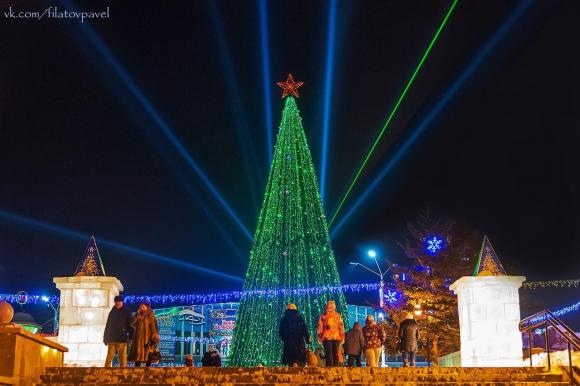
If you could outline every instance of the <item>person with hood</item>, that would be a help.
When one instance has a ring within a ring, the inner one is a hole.
[[[306,359],[306,345],[310,345],[310,335],[303,317],[298,311],[295,304],[288,304],[283,316],[280,321],[279,326],[279,334],[283,343],[283,348],[282,363],[289,366],[305,365]]]
[[[405,319],[401,323],[399,327],[398,335],[400,342],[400,350],[402,353],[404,367],[408,367],[407,356],[407,352],[409,355],[411,364],[411,368],[415,366],[415,362],[416,352],[418,348],[419,331],[419,327],[414,318],[413,313],[407,312]]]
[[[378,367],[380,355],[382,350],[382,346],[386,338],[383,328],[376,323],[372,315],[367,315],[365,322],[365,326],[363,330],[365,345],[366,364],[370,367]]]
[[[345,338],[345,352],[348,356],[348,367],[361,367],[361,357],[363,350],[365,346],[365,342],[361,324],[359,322],[355,322],[352,329],[347,332]]]
[[[333,300],[329,300],[326,306],[326,310],[320,317],[317,329],[317,337],[318,343],[323,345],[325,353],[326,363],[326,367],[334,367],[339,365],[339,347],[345,340],[344,324],[340,313],[336,312],[336,305]]]
[[[135,362],[135,367],[140,367],[142,363],[145,363],[148,368],[152,363],[149,359],[149,355],[160,341],[157,322],[149,301],[145,300],[140,303],[139,308],[131,323],[133,331],[129,356],[129,361]]]
[[[113,358],[116,353],[118,356],[118,365],[121,367],[127,367],[127,343],[130,331],[131,313],[124,305],[124,300],[122,296],[114,296],[114,305],[109,313],[104,332],[103,341],[107,348],[107,354],[105,363],[105,367],[111,367]]]

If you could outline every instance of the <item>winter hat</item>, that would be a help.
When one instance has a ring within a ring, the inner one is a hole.
[[[289,310],[297,310],[297,306],[295,304],[291,303],[289,304],[288,304],[286,309]]]
[[[119,295],[118,295],[114,297],[114,302],[119,302],[117,301],[123,302],[124,300],[123,296]]]
[[[365,324],[368,325],[370,325],[374,323],[374,316],[369,314],[369,315],[366,316]]]

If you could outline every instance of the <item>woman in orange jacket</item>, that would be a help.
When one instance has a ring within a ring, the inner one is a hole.
[[[339,346],[345,342],[344,324],[340,313],[336,312],[336,305],[334,301],[329,300],[326,306],[326,311],[321,316],[318,323],[317,334],[318,343],[323,345],[325,351],[326,363],[326,367],[339,366]]]

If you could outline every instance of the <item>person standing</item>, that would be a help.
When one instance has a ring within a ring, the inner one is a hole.
[[[283,343],[283,348],[282,363],[289,366],[300,365],[304,365],[306,361],[306,345],[310,345],[310,335],[303,317],[299,313],[295,304],[288,304],[283,316],[280,321],[279,328],[279,334]]]
[[[145,300],[140,303],[139,308],[131,323],[133,331],[129,356],[129,361],[135,362],[135,367],[140,367],[142,363],[145,363],[148,368],[152,362],[149,359],[149,354],[155,347],[159,343],[160,339],[157,322],[149,301]]]
[[[211,348],[210,349],[210,350],[205,352],[203,356],[201,361],[202,363],[202,367],[221,367],[221,358],[219,354],[215,349]]]
[[[383,344],[386,338],[383,328],[376,323],[372,315],[367,315],[365,322],[365,326],[363,330],[365,345],[365,351],[367,366],[374,367],[379,367],[379,360]]]
[[[326,311],[321,316],[318,323],[317,332],[317,339],[318,343],[323,345],[325,353],[326,363],[326,367],[334,367],[339,365],[339,345],[345,342],[344,324],[341,315],[336,310],[336,305],[333,300],[329,300],[326,306]]]
[[[407,354],[409,354],[411,364],[411,368],[415,366],[416,352],[418,348],[419,331],[419,327],[417,323],[414,319],[413,313],[407,312],[405,319],[401,323],[399,327],[398,336],[400,340],[400,350],[402,353],[404,367],[408,367]]]
[[[346,333],[345,342],[345,352],[348,356],[348,367],[361,367],[361,357],[363,350],[365,346],[365,342],[361,324],[359,322],[355,322],[352,329],[351,329]]]
[[[108,315],[103,337],[103,341],[107,348],[107,354],[105,363],[105,367],[111,367],[114,355],[117,354],[119,367],[127,367],[127,342],[130,330],[131,313],[124,304],[124,300],[122,296],[114,296],[114,305]]]

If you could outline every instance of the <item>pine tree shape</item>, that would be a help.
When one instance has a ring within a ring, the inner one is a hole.
[[[297,105],[294,97],[290,94],[286,99],[269,177],[255,235],[243,290],[248,291],[332,287],[340,286],[340,281],[319,193],[316,175]],[[316,327],[318,319],[329,299],[335,300],[338,311],[342,314],[344,322],[348,325],[345,299],[342,291],[318,291],[289,294],[285,291],[277,296],[251,293],[244,295],[241,300],[230,355],[230,366],[280,365],[282,345],[278,332],[278,323],[288,303],[295,303],[303,316],[310,331],[312,342],[316,343]]]
[[[500,261],[487,236],[484,236],[484,238],[473,275],[474,276],[502,276],[507,274]]]
[[[83,256],[78,264],[74,274],[74,276],[105,276],[105,271],[102,262],[100,254],[98,250],[94,236],[91,236],[90,240],[85,249]]]

